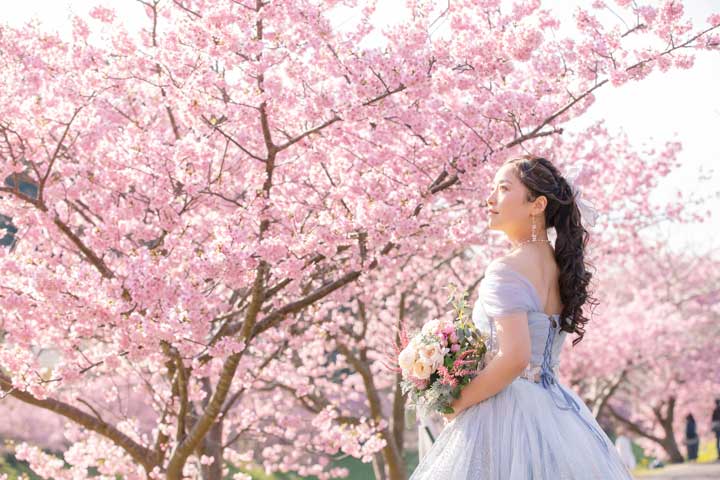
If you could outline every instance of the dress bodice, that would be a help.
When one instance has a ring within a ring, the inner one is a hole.
[[[545,360],[552,369],[556,370],[559,364],[559,358],[567,332],[560,330],[560,314],[548,315],[542,311],[541,301],[532,283],[523,275],[502,263],[494,261],[487,268],[479,286],[478,297],[474,305],[471,318],[480,331],[488,335],[488,360],[496,354],[499,348],[496,332],[495,318],[504,314],[519,312],[527,312],[531,346],[531,358],[529,368],[539,370]],[[550,329],[555,329],[554,335],[550,335]]]
[[[572,411],[590,430],[607,452],[609,448],[598,425],[591,419],[582,414],[581,402],[565,389],[560,387],[558,380],[559,357],[567,332],[561,330],[560,314],[548,315],[542,311],[542,304],[533,284],[526,277],[505,264],[494,260],[486,269],[485,274],[479,285],[479,293],[472,312],[472,320],[481,332],[486,333],[489,337],[486,363],[496,354],[499,348],[496,332],[495,318],[509,313],[526,312],[531,340],[531,358],[529,364],[519,377],[537,383],[551,395],[554,403],[559,409]]]

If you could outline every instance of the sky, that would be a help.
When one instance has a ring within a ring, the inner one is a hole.
[[[668,72],[655,72],[640,82],[631,82],[619,87],[605,86],[597,91],[595,104],[582,116],[569,122],[565,127],[567,132],[579,131],[602,118],[610,132],[624,130],[636,148],[655,145],[660,146],[669,140],[678,140],[684,145],[679,157],[682,167],[670,174],[651,195],[651,202],[663,202],[667,198],[677,199],[677,191],[682,190],[684,194],[707,199],[701,208],[709,212],[708,220],[700,224],[681,224],[665,222],[639,233],[644,236],[661,236],[668,239],[671,248],[680,251],[689,249],[697,253],[720,252],[720,240],[714,234],[720,230],[720,142],[714,141],[720,129],[720,52],[701,51],[696,54],[695,65],[689,70],[672,70]],[[33,17],[38,19],[48,28],[68,33],[71,13],[83,14],[98,2],[91,0],[22,0],[3,10],[3,20],[17,26]],[[713,0],[685,0],[684,4],[686,15],[693,20],[694,31],[705,26],[707,17],[714,12],[720,12],[720,2]],[[378,0],[379,7],[372,21],[379,27],[408,18],[400,0]],[[592,0],[552,0],[543,2],[543,6],[551,9],[561,18],[561,25],[573,25],[572,15],[576,5],[588,6]],[[146,20],[139,4],[132,0],[116,0],[102,4],[112,4],[129,25],[139,25]],[[332,22],[340,27],[357,19],[359,15],[351,10],[338,10]],[[437,24],[435,34],[441,35],[446,25]],[[448,4],[443,1],[439,1],[439,12]]]

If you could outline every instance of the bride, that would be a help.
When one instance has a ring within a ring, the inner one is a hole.
[[[472,321],[489,336],[486,365],[453,403],[455,413],[444,416],[448,422],[423,456],[410,480],[460,480],[465,479],[530,480],[589,479],[608,480],[632,478],[610,441],[581,399],[558,380],[558,368],[562,345],[568,334],[576,334],[573,344],[582,340],[588,320],[581,309],[585,303],[595,303],[587,291],[591,275],[586,268],[584,253],[589,234],[580,222],[592,223],[594,211],[586,208],[577,191],[549,160],[525,155],[505,162],[497,172],[487,201],[490,229],[504,232],[513,247],[506,255],[492,261],[486,269],[472,313]],[[553,227],[556,235],[554,249],[547,235],[547,229]]]

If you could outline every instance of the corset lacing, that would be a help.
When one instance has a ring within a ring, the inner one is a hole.
[[[550,393],[555,404],[560,409],[573,411],[580,419],[592,432],[599,441],[606,451],[608,451],[608,446],[605,440],[602,432],[598,432],[596,427],[585,418],[580,412],[580,406],[575,399],[557,384],[558,370],[558,365],[551,366],[552,354],[552,348],[558,325],[554,318],[550,318],[551,325],[550,325],[543,354],[543,358],[542,365],[539,366],[532,364],[527,367],[521,376],[536,383],[538,383]]]

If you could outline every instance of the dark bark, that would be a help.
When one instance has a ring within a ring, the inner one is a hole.
[[[674,419],[674,411],[676,403],[676,397],[670,396],[667,401],[658,406],[653,408],[654,414],[663,430],[664,437],[660,437],[648,431],[638,423],[630,421],[614,409],[610,404],[606,404],[607,411],[617,420],[630,431],[640,436],[650,440],[661,446],[668,456],[668,460],[672,463],[682,463],[684,460],[677,443],[675,435],[672,427]],[[662,413],[662,407],[665,407],[665,414]]]

